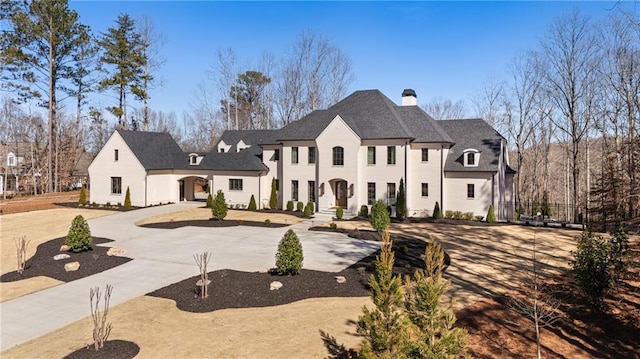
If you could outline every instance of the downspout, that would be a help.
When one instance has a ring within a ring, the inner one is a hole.
[[[407,195],[409,186],[408,182],[407,172],[408,174],[408,163],[407,159],[408,151],[408,145],[409,141],[407,140],[405,143],[404,154],[405,158],[404,159],[404,181],[405,189],[404,187],[405,193],[404,192],[405,199],[404,197],[405,212],[405,216],[406,218],[409,211],[409,207],[407,201],[408,196]]]
[[[262,209],[261,207],[262,203],[261,198],[261,171],[259,171],[258,174],[258,203],[260,204],[258,207],[258,209]]]
[[[148,178],[148,169],[145,174],[145,181],[144,202],[144,206],[146,207],[148,206],[147,201],[147,195],[148,188],[147,184]]]
[[[444,161],[443,163],[444,155],[443,157],[444,149],[444,145],[441,145],[440,158],[441,163],[440,180],[440,205],[441,213],[444,213],[444,198],[443,200],[444,192],[444,187],[443,189],[444,183],[443,184],[444,174]]]

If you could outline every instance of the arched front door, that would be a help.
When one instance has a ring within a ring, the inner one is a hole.
[[[336,196],[336,201],[335,199],[336,206],[338,206],[343,208],[347,208],[347,181],[341,180],[335,182],[336,190],[335,192]]]

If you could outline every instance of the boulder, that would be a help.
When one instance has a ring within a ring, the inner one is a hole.
[[[336,276],[334,277],[336,281],[336,282],[341,284],[346,282],[346,278],[343,276]]]
[[[69,251],[70,249],[71,248],[67,245],[63,245],[60,247],[60,251]]]
[[[273,281],[270,285],[270,290],[276,290],[280,289],[283,285],[281,282],[277,281]]]
[[[79,269],[80,263],[76,261],[77,262],[72,262],[66,263],[64,267],[65,271],[76,271]]]
[[[71,258],[69,254],[61,253],[63,254],[58,254],[53,257],[53,259],[57,261],[59,260]]]
[[[117,247],[112,247],[107,251],[107,255],[110,256],[115,256],[123,254],[125,252],[124,249]]]
[[[199,279],[196,284],[196,286],[201,287],[203,282],[202,283],[202,279]],[[207,279],[206,283],[207,287],[211,282],[212,281]]]

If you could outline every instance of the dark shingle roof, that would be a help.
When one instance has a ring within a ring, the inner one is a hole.
[[[168,133],[136,131],[116,130],[138,159],[144,168],[148,170],[180,168],[188,163],[188,156]]]
[[[456,144],[451,148],[445,163],[444,171],[457,171],[461,172],[468,171],[487,171],[494,172],[498,170],[498,166],[501,148],[501,142],[505,139],[495,129],[482,119],[466,119],[464,120],[443,120],[437,121],[441,126],[449,135]],[[477,167],[464,167],[463,151],[466,149],[474,149],[480,151],[480,159]]]
[[[226,130],[222,135],[218,142],[215,144],[214,149],[220,141],[224,141],[225,144],[232,146],[228,152],[236,152],[237,150],[236,146],[241,139],[246,144],[251,146],[251,148],[266,144],[276,144],[279,130]]]
[[[246,149],[239,152],[232,152],[220,153],[214,152],[207,154],[196,168],[218,170],[241,171],[267,171],[268,169],[257,154],[253,151]]]

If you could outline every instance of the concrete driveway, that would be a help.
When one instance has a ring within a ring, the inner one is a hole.
[[[115,241],[104,245],[125,249],[123,256],[135,259],[128,263],[98,274],[1,303],[0,308],[0,324],[1,330],[0,352],[60,328],[90,315],[88,300],[89,289],[98,286],[102,288],[108,283],[114,286],[111,302],[113,306],[179,281],[199,274],[192,255],[208,251],[212,253],[209,270],[228,269],[247,271],[266,271],[275,266],[275,255],[279,241],[288,229],[293,229],[300,238],[304,252],[303,268],[323,271],[336,272],[341,270],[379,249],[379,243],[358,240],[336,233],[307,231],[312,225],[331,220],[329,216],[318,215],[313,221],[309,220],[281,228],[230,227],[217,228],[186,227],[170,230],[135,227],[134,222],[148,217],[170,212],[184,210],[203,205],[200,203],[182,203],[171,205],[147,208],[89,220],[92,236],[109,238]]]

